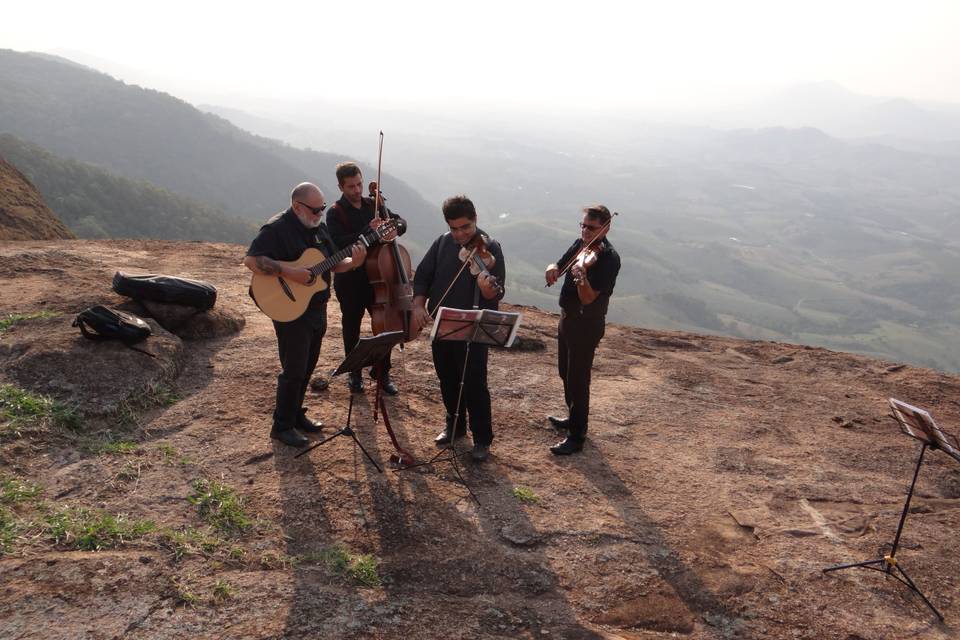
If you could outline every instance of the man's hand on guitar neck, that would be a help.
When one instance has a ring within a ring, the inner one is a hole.
[[[343,260],[334,268],[334,272],[341,273],[354,269],[363,267],[367,252],[366,247],[362,244],[358,242],[353,245],[351,256]]]
[[[397,236],[397,230],[394,224],[393,228],[387,230],[382,238],[382,242],[389,242],[394,240]],[[390,222],[389,220],[380,218],[373,218],[369,224],[370,230],[375,230],[384,224]]]

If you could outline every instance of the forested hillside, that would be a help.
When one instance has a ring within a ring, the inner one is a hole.
[[[319,184],[331,201],[339,197],[334,176],[335,164],[347,158],[342,155],[292,149],[282,143],[251,135],[221,118],[201,112],[186,102],[160,92],[125,84],[109,76],[54,57],[0,50],[0,131],[41,146],[59,156],[99,165],[111,172],[137,180],[143,180],[225,211],[229,215],[259,222],[286,206],[286,197],[293,185],[306,180]],[[429,204],[408,186],[386,174],[382,178],[394,209],[411,221],[411,239],[418,245],[442,226],[438,204]],[[370,131],[369,158],[376,154],[377,131]],[[365,175],[371,177],[375,170],[365,165]]]
[[[255,224],[228,216],[222,211],[144,181],[120,177],[94,165],[58,157],[35,145],[24,142],[9,134],[0,134],[0,155],[21,169],[37,187],[55,213],[79,238],[139,238],[216,241],[246,243],[256,231]]]

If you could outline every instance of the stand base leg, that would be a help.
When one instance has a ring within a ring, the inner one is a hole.
[[[330,441],[339,436],[349,436],[353,441],[355,446],[359,447],[362,452],[369,462],[376,468],[378,472],[383,473],[383,470],[370,455],[360,442],[352,428],[347,426],[334,433],[297,454],[295,458],[302,456],[316,448]]]
[[[824,573],[852,568],[865,568],[871,570],[880,572],[892,577],[906,586],[913,592],[918,595],[937,617],[941,622],[944,621],[944,617],[921,591],[916,586],[906,573],[893,557],[889,556],[886,557],[854,563],[833,566],[825,568],[821,571]],[[894,569],[904,577],[902,578],[895,574]]]
[[[829,567],[822,570],[823,573],[839,570],[851,568],[863,567],[867,568],[875,564],[881,565],[885,564],[885,560],[881,558],[862,562],[839,565]]]
[[[438,451],[433,457],[426,461],[415,463],[399,469],[395,469],[395,472],[431,465],[437,462],[450,462],[456,474],[460,481],[468,490],[471,496],[478,505],[482,504],[462,474],[460,468],[458,461],[459,458],[470,453],[470,451],[457,452],[455,447],[449,446]]]

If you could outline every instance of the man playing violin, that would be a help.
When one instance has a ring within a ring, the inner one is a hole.
[[[313,295],[303,316],[288,322],[274,322],[282,371],[278,377],[271,436],[290,446],[304,446],[309,442],[302,432],[319,433],[323,425],[306,417],[303,405],[307,385],[316,365],[326,327],[326,306],[330,295],[328,287]],[[286,211],[275,215],[264,225],[250,247],[242,263],[255,274],[278,276],[300,284],[310,284],[315,277],[308,269],[281,264],[297,260],[308,248],[317,248],[329,256],[336,252],[332,240],[321,218],[326,207],[324,194],[315,184],[303,183],[294,188],[291,194],[291,205]],[[353,247],[352,256],[344,259],[333,269],[338,273],[363,266],[367,251],[360,243]],[[320,276],[329,283],[329,271]]]
[[[477,214],[473,202],[465,196],[459,195],[446,199],[441,208],[449,229],[432,244],[415,271],[414,283],[413,320],[421,326],[427,326],[439,306],[463,309],[496,309],[504,294],[505,267],[500,244],[487,238],[477,226]],[[486,460],[493,440],[491,402],[487,379],[488,346],[475,343],[471,345],[464,378],[463,395],[457,425],[452,424],[458,412],[457,404],[467,351],[465,342],[434,341],[432,345],[432,354],[446,412],[445,428],[435,439],[436,446],[444,446],[466,434],[467,414],[474,445],[471,454],[475,461]],[[486,257],[487,269],[474,275],[463,265],[470,252],[462,250],[466,245],[476,249]]]
[[[367,228],[375,229],[384,222],[375,216],[374,198],[363,197],[363,177],[359,166],[351,161],[337,164],[336,175],[342,196],[327,212],[326,223],[336,247],[341,249],[354,243]],[[347,273],[337,274],[334,278],[334,287],[341,311],[342,332],[345,355],[349,353],[359,341],[364,314],[369,310],[374,300],[374,292],[364,267]],[[389,232],[384,241],[389,241],[405,233],[407,226],[404,219],[384,208],[382,197],[379,208],[397,222],[397,232]],[[390,360],[389,355],[385,361],[385,377],[381,387],[388,395],[396,395],[399,391],[389,376]],[[348,379],[348,386],[352,392],[362,392],[363,384],[360,372],[350,372]]]
[[[567,268],[560,296],[561,316],[558,331],[558,371],[563,382],[565,403],[568,409],[568,418],[548,416],[550,423],[559,431],[567,433],[566,439],[550,448],[554,455],[568,455],[582,450],[587,435],[591,373],[595,351],[604,334],[607,309],[621,265],[620,257],[606,237],[611,221],[611,212],[604,205],[594,205],[583,209],[583,217],[580,223],[580,237],[570,246],[557,263],[550,264],[545,271],[546,284],[551,285],[558,280],[563,269]]]

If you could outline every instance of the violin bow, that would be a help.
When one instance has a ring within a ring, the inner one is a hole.
[[[613,217],[620,214],[617,212],[613,212],[609,220],[597,230],[593,237],[584,245],[578,251],[566,264],[558,273],[557,280],[564,276],[576,261],[582,251],[590,248],[594,242],[598,239],[600,235],[610,227]],[[552,285],[544,285],[548,287]]]

